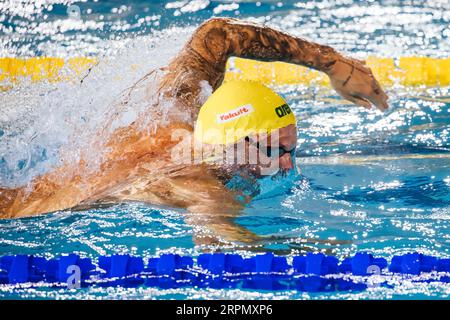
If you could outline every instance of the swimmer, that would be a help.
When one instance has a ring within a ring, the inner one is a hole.
[[[194,226],[195,243],[210,243],[215,240],[249,243],[253,243],[259,239],[254,233],[234,223],[234,219],[252,198],[239,199],[238,194],[225,186],[235,171],[255,179],[260,176],[264,158],[276,158],[277,170],[286,172],[294,168],[294,155],[297,139],[297,129],[294,114],[278,119],[265,113],[282,105],[267,105],[267,111],[259,106],[251,108],[250,122],[260,129],[265,127],[258,119],[269,119],[267,136],[277,136],[277,147],[266,143],[266,148],[279,150],[274,154],[259,155],[257,163],[236,165],[203,162],[186,164],[174,161],[173,152],[187,136],[194,134],[196,120],[210,128],[220,128],[220,124],[214,122],[214,107],[204,107],[204,87],[207,83],[214,92],[210,99],[220,90],[224,77],[227,59],[232,56],[265,61],[280,61],[305,66],[328,74],[332,86],[343,98],[368,109],[373,105],[382,110],[388,109],[387,96],[363,61],[344,56],[330,47],[311,42],[268,27],[229,18],[213,18],[200,25],[176,57],[165,67],[155,92],[162,101],[171,101],[172,105],[166,122],[152,131],[143,129],[139,119],[126,128],[118,128],[107,140],[105,153],[98,171],[88,171],[89,164],[82,158],[78,163],[67,163],[41,176],[37,177],[26,186],[12,189],[0,188],[0,218],[11,218],[29,216],[69,209],[73,210],[128,201],[138,201],[157,205],[187,209],[186,222]],[[252,148],[261,149],[262,140],[252,130],[236,135],[238,139],[231,144],[232,148],[241,142],[246,152]],[[148,106],[155,123],[162,117],[160,112],[153,111],[154,104]],[[276,93],[267,93],[272,102],[278,99]],[[287,114],[291,110],[285,105],[279,112]],[[190,133],[174,139],[174,132]],[[223,127],[238,129],[225,120]],[[220,143],[220,139],[216,136],[209,144]],[[237,91],[234,96],[244,96],[244,91]],[[250,112],[247,108],[240,112],[245,114]]]

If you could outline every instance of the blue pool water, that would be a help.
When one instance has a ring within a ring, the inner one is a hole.
[[[62,56],[99,55],[110,61],[109,65],[101,66],[85,86],[63,83],[32,84],[26,81],[10,91],[1,93],[2,109],[0,113],[0,185],[23,184],[56,165],[64,151],[76,159],[76,151],[100,123],[105,122],[105,111],[121,92],[152,67],[164,65],[176,52],[194,26],[212,15],[233,16],[271,24],[300,36],[331,45],[342,51],[361,57],[369,55],[392,57],[412,55],[449,57],[449,4],[445,0],[424,4],[420,1],[384,1],[361,4],[356,1],[261,1],[260,6],[250,2],[197,1],[157,2],[127,1],[123,8],[116,1],[80,2],[81,19],[68,20],[66,1],[54,1],[53,7],[0,8],[2,14],[0,31],[0,56],[24,56],[47,55]],[[379,111],[362,109],[348,104],[327,88],[319,87],[289,86],[276,89],[288,100],[300,123],[297,156],[299,175],[288,179],[291,187],[274,189],[272,182],[263,181],[261,187],[266,192],[253,201],[235,221],[259,235],[282,237],[289,240],[273,240],[256,247],[252,251],[271,250],[281,254],[294,254],[305,250],[322,251],[342,258],[364,250],[389,259],[394,255],[415,251],[440,257],[450,257],[450,145],[449,88],[404,87],[396,85],[387,90],[390,97],[390,109],[383,114]],[[74,252],[94,259],[102,254],[127,253],[147,257],[169,252],[196,256],[205,249],[194,245],[192,228],[184,222],[184,212],[134,203],[105,208],[74,212],[66,211],[36,217],[0,221],[0,256],[15,254],[31,254],[51,257]],[[0,298],[248,298],[305,299],[326,298],[337,299],[360,298],[449,298],[450,284],[401,282],[391,288],[375,287],[356,293],[324,293],[310,294],[293,291],[264,291],[244,290],[129,288],[91,288],[75,290],[53,290],[48,287],[0,286]],[[250,249],[237,246],[222,249],[244,253]],[[128,66],[134,62],[143,70],[131,73]],[[327,244],[320,240],[337,241],[341,244]],[[76,133],[77,141],[70,140]]]

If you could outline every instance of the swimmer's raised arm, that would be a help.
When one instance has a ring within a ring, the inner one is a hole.
[[[230,56],[234,56],[264,61],[281,61],[306,66],[325,73],[330,77],[331,83],[335,90],[345,98],[358,105],[370,108],[372,103],[382,110],[388,108],[387,97],[374,77],[370,69],[366,67],[362,61],[345,57],[329,46],[322,45],[267,27],[230,18],[213,18],[200,25],[182,51],[169,67],[173,72],[182,65],[195,69],[197,77],[207,80],[215,90],[222,83],[227,60]]]

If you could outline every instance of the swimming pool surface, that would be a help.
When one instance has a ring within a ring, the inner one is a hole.
[[[83,85],[67,83],[33,83],[25,81],[10,91],[1,92],[0,129],[0,185],[14,186],[25,182],[57,165],[63,152],[76,159],[77,151],[105,118],[108,107],[122,91],[153,67],[162,66],[174,55],[197,24],[211,16],[233,16],[268,23],[300,36],[331,45],[342,51],[361,58],[370,55],[389,57],[416,55],[447,57],[450,52],[449,30],[450,4],[446,1],[386,1],[362,3],[355,1],[261,1],[260,5],[245,1],[226,2],[212,1],[141,2],[128,0],[123,8],[116,2],[88,2],[79,4],[82,19],[68,19],[65,5],[55,0],[52,6],[17,8],[13,5],[1,7],[0,56],[100,56],[109,61],[88,77]],[[342,100],[327,87],[288,86],[276,88],[286,99],[296,114],[299,124],[297,163],[299,175],[288,178],[291,188],[277,188],[273,182],[261,181],[264,193],[253,201],[236,221],[259,235],[278,236],[291,239],[267,243],[261,248],[281,254],[295,254],[303,250],[324,251],[342,258],[360,251],[370,251],[376,256],[390,258],[394,255],[415,251],[440,257],[450,257],[450,145],[449,88],[404,87],[395,85],[387,89],[390,99],[390,109],[384,113],[355,107]],[[195,256],[203,251],[192,242],[192,228],[185,224],[182,211],[132,203],[76,212],[64,211],[36,217],[0,221],[0,255],[29,254],[51,257],[73,252],[95,259],[98,255],[124,253],[148,257],[168,252]],[[449,298],[450,283],[417,283],[405,280],[392,287],[375,287],[356,293],[303,293],[295,291],[263,291],[228,289],[101,288],[93,287],[75,290],[57,290],[44,286],[0,286],[0,298],[160,298],[300,299],[397,298]],[[143,69],[129,73],[129,65],[137,62]],[[339,245],[319,244],[318,240],[341,241]],[[125,112],[121,124],[125,124],[134,114]],[[236,247],[223,249],[228,252],[247,250]],[[301,245],[301,239],[310,239]]]

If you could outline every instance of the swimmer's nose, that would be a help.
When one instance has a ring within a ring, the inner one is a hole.
[[[294,168],[294,165],[290,153],[286,153],[279,157],[279,167],[284,171],[288,171]]]

